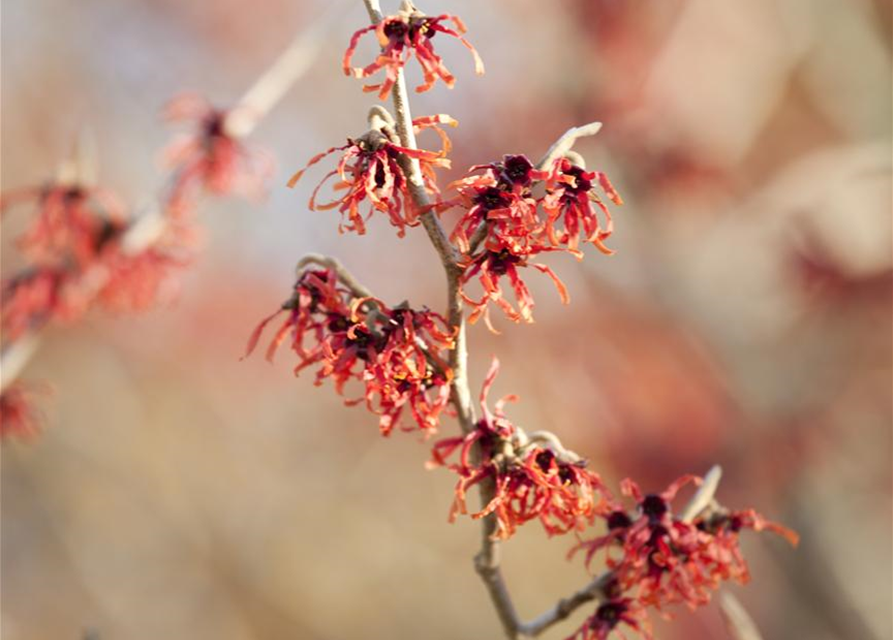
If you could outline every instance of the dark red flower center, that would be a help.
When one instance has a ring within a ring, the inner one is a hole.
[[[530,173],[534,166],[527,157],[523,155],[516,155],[514,156],[506,156],[503,163],[505,176],[511,183],[523,185],[529,184],[530,180]]]
[[[86,192],[79,186],[75,185],[66,189],[63,196],[67,204],[71,204],[75,202],[84,199],[86,196]]]
[[[628,607],[625,603],[616,601],[603,604],[598,608],[594,617],[592,628],[595,629],[606,627],[612,629],[621,621],[623,614],[627,612]]]
[[[650,494],[645,496],[641,504],[642,512],[651,520],[658,520],[669,511],[669,506],[665,500],[658,495],[654,494]]]
[[[587,178],[583,169],[575,165],[571,165],[569,168],[563,171],[564,174],[575,178],[575,182],[574,186],[568,185],[565,187],[567,191],[576,194],[589,192],[593,188],[592,181]]]
[[[507,272],[509,267],[519,263],[522,259],[504,250],[497,253],[491,252],[488,255],[490,270],[497,275],[503,275]]]
[[[544,473],[548,473],[552,466],[555,456],[550,450],[544,450],[536,455],[535,460],[536,463]]]
[[[504,208],[508,205],[510,200],[507,194],[503,191],[495,187],[487,187],[477,194],[476,198],[476,202],[485,209],[490,210]]]
[[[626,528],[632,525],[632,521],[626,512],[618,510],[608,515],[607,520],[607,525],[610,530]]]
[[[204,134],[205,138],[217,138],[225,136],[224,126],[225,118],[225,113],[218,111],[214,111],[205,118],[204,125]]]
[[[102,249],[106,244],[114,239],[119,235],[123,228],[123,225],[110,220],[102,220],[100,228],[95,240],[95,246],[96,250]]]
[[[336,313],[330,314],[327,326],[328,331],[332,333],[339,333],[347,331],[350,327],[350,323],[347,317]]]
[[[390,39],[392,43],[403,41],[409,29],[407,23],[401,20],[396,19],[388,21],[384,28],[384,33]]]

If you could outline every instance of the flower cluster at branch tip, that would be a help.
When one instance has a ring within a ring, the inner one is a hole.
[[[193,132],[180,135],[163,152],[163,163],[173,174],[167,205],[169,214],[181,216],[192,212],[199,196],[206,192],[216,196],[238,195],[243,197],[257,199],[265,193],[266,185],[274,170],[274,162],[268,153],[247,147],[227,130],[227,118],[231,112],[213,107],[203,96],[189,93],[176,97],[165,106],[162,116],[169,122],[192,122],[196,128]]]
[[[494,303],[514,322],[532,322],[534,301],[519,272],[522,268],[530,266],[548,275],[553,281],[563,302],[570,301],[566,287],[549,267],[530,260],[541,253],[560,251],[582,258],[579,242],[590,242],[606,253],[610,253],[603,243],[613,230],[608,208],[593,189],[596,181],[614,203],[621,204],[621,199],[603,172],[588,172],[567,158],[558,158],[548,170],[537,170],[527,157],[522,155],[505,155],[501,161],[471,167],[467,176],[451,184],[457,196],[438,205],[439,212],[458,206],[465,210],[450,236],[465,255],[461,295],[473,309],[469,319],[472,323],[482,316],[493,331],[489,316],[489,303]],[[499,282],[506,277],[516,300],[516,307],[506,297]],[[472,297],[466,290],[475,277],[483,289],[479,298]],[[545,195],[534,198],[534,190],[538,184],[543,184]],[[601,226],[594,206],[601,210],[606,222]]]
[[[395,143],[393,131],[373,129],[357,139],[349,139],[346,145],[331,148],[313,157],[304,168],[292,176],[287,186],[293,187],[308,168],[332,153],[342,152],[336,168],[324,176],[311,195],[308,207],[312,210],[328,210],[337,208],[342,215],[339,231],[354,231],[362,235],[366,230],[366,222],[375,211],[386,213],[391,224],[398,229],[398,235],[403,237],[406,227],[418,225],[418,213],[408,192],[408,180],[400,164],[400,155],[418,160],[427,192],[436,196],[438,192],[434,168],[450,168],[450,162],[447,156],[450,149],[450,140],[439,125],[457,126],[457,121],[444,114],[416,118],[412,123],[416,132],[432,129],[440,136],[443,146],[438,152],[405,148]],[[317,195],[329,179],[338,176],[332,190],[345,193],[327,203],[317,203]],[[370,207],[365,216],[359,208],[368,201]]]
[[[363,390],[362,397],[346,400],[348,404],[366,403],[368,409],[379,416],[380,431],[387,436],[398,424],[408,431],[414,427],[428,434],[437,430],[440,415],[447,407],[451,374],[444,355],[453,346],[453,335],[442,316],[427,309],[415,310],[405,304],[389,307],[379,300],[354,293],[340,283],[334,269],[307,269],[299,276],[292,295],[280,309],[260,323],[250,338],[246,355],[254,350],[266,326],[281,315],[286,315],[267,350],[267,357],[270,361],[279,347],[287,341],[300,360],[294,373],[316,365],[316,385],[331,377],[338,393],[344,395],[347,382],[359,382]],[[408,426],[403,419],[405,413],[410,413],[413,422]]]
[[[472,514],[472,518],[482,518],[494,513],[496,522],[495,539],[511,538],[518,526],[537,518],[548,534],[553,535],[582,530],[606,507],[608,496],[600,477],[584,468],[586,463],[557,445],[554,436],[542,439],[529,437],[509,421],[504,412],[505,403],[516,398],[508,396],[498,401],[492,412],[487,405],[487,396],[498,372],[498,360],[494,359],[482,389],[480,400],[483,417],[471,432],[463,436],[444,439],[434,444],[429,467],[446,466],[459,476],[449,520],[454,521],[459,515],[467,514],[466,495],[469,488],[482,482],[492,482],[495,488],[493,499],[480,511]],[[458,451],[458,460],[452,464],[447,460]]]
[[[580,542],[570,553],[585,550],[586,565],[590,564],[597,553],[604,551],[606,566],[611,572],[610,588],[603,590],[603,600],[596,612],[574,636],[581,639],[601,639],[621,621],[641,632],[644,612],[649,608],[662,611],[665,606],[683,603],[692,609],[705,605],[722,582],[733,580],[743,584],[749,580],[749,570],[739,548],[739,535],[742,530],[770,531],[780,535],[793,545],[797,544],[798,536],[788,529],[766,520],[753,510],[730,511],[715,504],[688,520],[673,514],[672,503],[680,489],[689,484],[701,484],[701,478],[689,475],[681,477],[660,494],[643,494],[636,483],[628,478],[621,483],[622,494],[635,500],[635,510],[629,513],[619,501],[613,501],[604,519],[607,527],[607,534]],[[614,610],[607,617],[605,606],[613,606]]]
[[[451,89],[455,83],[455,78],[447,69],[441,57],[435,53],[431,40],[438,32],[458,39],[473,55],[476,74],[484,74],[484,66],[476,50],[464,36],[466,28],[460,18],[452,15],[426,16],[415,10],[399,12],[395,15],[385,17],[377,24],[360,29],[353,34],[343,59],[343,68],[346,75],[352,75],[357,78],[366,78],[384,69],[385,77],[381,83],[364,85],[364,92],[378,91],[379,99],[386,100],[397,81],[398,74],[414,53],[421,67],[424,80],[422,84],[416,87],[417,92],[427,91],[440,79]],[[373,30],[382,49],[373,62],[365,67],[352,67],[351,62],[357,46],[362,36]],[[452,21],[454,29],[444,25],[448,21]]]
[[[0,439],[5,439],[10,437],[29,438],[39,432],[42,420],[42,416],[35,404],[35,396],[47,394],[48,389],[41,385],[24,384],[19,382],[14,384],[0,393]]]

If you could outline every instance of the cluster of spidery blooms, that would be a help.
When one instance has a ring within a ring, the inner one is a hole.
[[[160,205],[156,224],[131,223],[122,201],[106,188],[67,178],[40,187],[23,189],[4,194],[0,206],[4,216],[16,205],[32,202],[36,209],[32,220],[17,242],[26,267],[2,282],[2,308],[0,328],[4,350],[28,333],[52,322],[72,322],[96,304],[108,310],[126,312],[144,310],[173,291],[179,271],[190,262],[195,243],[196,228],[192,219],[201,193],[246,195],[256,192],[270,168],[265,156],[248,153],[236,139],[226,133],[224,125],[227,112],[216,110],[195,95],[175,99],[164,111],[168,120],[195,119],[195,131],[174,141],[166,152],[166,164],[171,172],[171,184]],[[0,435],[33,433],[35,411],[20,408],[33,396],[14,386],[0,396]]]
[[[439,208],[461,207],[464,211],[451,236],[465,255],[462,297],[473,309],[469,320],[473,323],[481,314],[491,328],[488,313],[490,302],[494,303],[513,321],[532,322],[534,302],[518,270],[530,266],[552,277],[563,302],[569,302],[569,295],[563,283],[549,267],[530,260],[543,253],[565,251],[581,259],[580,242],[589,242],[605,253],[612,253],[603,242],[613,232],[609,209],[593,188],[597,182],[615,204],[623,202],[603,172],[588,172],[568,158],[557,158],[549,168],[537,169],[525,155],[505,155],[501,161],[472,167],[468,176],[451,184],[458,196],[440,204]],[[479,281],[484,293],[477,300],[464,290],[475,276]],[[506,277],[517,301],[517,309],[507,300],[499,284]],[[534,198],[534,192],[541,184],[544,194]],[[603,215],[604,224],[599,220],[598,211]]]
[[[453,336],[442,316],[427,309],[415,310],[404,304],[391,308],[375,298],[356,294],[341,284],[333,270],[308,269],[299,275],[292,295],[276,312],[261,322],[250,338],[247,353],[254,350],[266,326],[275,319],[285,316],[267,349],[267,357],[270,361],[283,342],[287,342],[298,358],[295,374],[309,367],[316,367],[316,385],[331,379],[338,394],[350,393],[346,386],[352,382],[359,384],[360,397],[347,399],[346,404],[365,403],[369,410],[378,415],[381,432],[387,436],[396,426],[431,433],[436,430],[440,414],[445,410],[449,399],[450,371],[443,356],[453,345]],[[403,419],[408,412],[411,422]]]
[[[493,536],[498,539],[506,539],[513,535],[519,526],[531,520],[539,520],[547,533],[553,535],[582,530],[592,523],[596,515],[604,512],[608,494],[599,476],[585,469],[585,462],[558,446],[554,437],[546,438],[530,437],[509,421],[504,412],[505,403],[515,397],[507,396],[496,403],[492,412],[487,405],[487,396],[498,372],[498,360],[494,360],[482,389],[480,403],[483,416],[466,435],[439,440],[433,447],[429,467],[445,466],[458,475],[454,501],[449,518],[452,522],[460,515],[467,514],[466,495],[469,488],[482,482],[491,482],[495,489],[493,499],[478,512],[471,514],[472,518],[478,519],[494,513],[497,525]],[[455,453],[458,457],[454,463],[448,461]]]
[[[725,581],[733,580],[743,584],[749,581],[749,571],[739,546],[739,533],[745,529],[776,532],[795,546],[799,538],[794,532],[766,520],[753,510],[730,511],[714,504],[700,513],[684,519],[673,512],[672,504],[679,490],[689,483],[700,484],[702,479],[694,476],[683,476],[661,493],[643,494],[636,483],[626,478],[621,485],[622,494],[636,503],[633,510],[627,510],[621,502],[612,500],[604,519],[608,532],[598,537],[582,541],[571,553],[584,549],[587,566],[602,551],[610,577],[602,591],[603,600],[594,613],[578,631],[578,638],[602,640],[621,622],[650,638],[650,633],[646,615],[648,608],[660,611],[667,605],[684,604],[693,609],[708,603],[712,593]]]
[[[473,54],[476,74],[484,74],[484,66],[474,47],[462,35],[466,30],[464,23],[458,17],[450,15],[427,16],[417,11],[402,11],[397,14],[386,17],[377,24],[362,28],[353,34],[343,60],[344,74],[364,79],[382,70],[386,73],[384,82],[364,86],[364,91],[378,91],[379,99],[386,100],[397,80],[397,74],[414,54],[421,67],[425,81],[415,89],[418,93],[432,88],[439,78],[450,88],[454,86],[455,78],[447,69],[441,57],[435,53],[431,40],[438,32],[458,39]],[[374,61],[365,67],[357,68],[351,66],[352,57],[362,36],[371,31],[375,32],[381,51]],[[452,22],[455,28],[446,27],[445,22]]]
[[[420,212],[414,206],[409,191],[408,180],[400,163],[402,157],[419,161],[426,191],[434,195],[439,194],[434,168],[449,168],[450,164],[447,155],[450,149],[450,140],[438,125],[443,124],[457,126],[456,121],[443,114],[414,119],[413,126],[417,133],[430,128],[440,135],[444,147],[438,152],[406,148],[396,143],[396,137],[391,127],[385,124],[379,128],[374,128],[356,139],[348,139],[346,145],[331,148],[313,157],[304,168],[293,175],[288,184],[291,188],[298,182],[308,168],[332,153],[342,152],[335,169],[326,174],[314,190],[309,201],[309,209],[318,211],[336,209],[343,215],[338,232],[353,231],[363,235],[366,230],[366,220],[376,211],[387,214],[390,223],[398,229],[398,235],[403,237],[406,228],[418,225]],[[331,187],[334,192],[344,192],[329,203],[318,203],[317,198],[320,190],[332,177],[338,177]],[[361,208],[367,204],[369,210],[364,214]]]
[[[587,567],[603,552],[606,572],[599,582],[598,607],[572,637],[578,640],[602,640],[627,628],[650,638],[648,612],[683,602],[693,608],[705,603],[724,580],[747,581],[749,572],[739,549],[740,530],[773,530],[795,543],[796,535],[751,511],[731,512],[713,504],[688,520],[673,515],[672,502],[683,485],[702,481],[685,475],[662,494],[643,495],[634,481],[624,480],[620,493],[636,503],[627,509],[578,455],[566,449],[553,433],[520,429],[504,413],[508,395],[489,407],[487,397],[499,370],[495,358],[480,393],[481,418],[463,434],[434,442],[428,468],[444,467],[457,476],[449,520],[487,518],[491,539],[507,540],[523,525],[536,519],[550,536],[573,533],[579,542],[571,552],[584,551]],[[536,260],[544,252],[565,252],[581,259],[583,246],[589,243],[605,254],[613,253],[605,244],[613,229],[607,199],[620,206],[621,198],[603,172],[586,170],[582,158],[572,152],[536,167],[525,155],[507,155],[498,161],[471,167],[465,176],[449,185],[450,197],[442,198],[435,170],[449,168],[450,142],[440,125],[457,125],[445,114],[414,120],[415,133],[431,128],[443,141],[440,151],[417,150],[402,144],[389,113],[377,106],[370,113],[370,131],[316,156],[288,184],[293,187],[307,169],[329,155],[340,154],[336,166],[324,176],[310,197],[310,210],[338,210],[341,215],[339,230],[365,234],[367,221],[379,211],[402,236],[426,216],[441,216],[455,208],[461,212],[449,237],[458,260],[460,296],[471,308],[470,321],[483,317],[490,328],[489,309],[491,302],[515,322],[532,322],[533,299],[520,274],[530,266],[552,277],[563,301],[568,302],[568,292],[553,270]],[[274,314],[262,321],[248,341],[251,353],[268,324],[284,316],[267,350],[268,360],[286,340],[299,359],[295,372],[314,367],[317,385],[329,378],[348,404],[365,403],[386,435],[398,425],[430,435],[449,403],[452,374],[447,364],[456,334],[442,317],[426,309],[417,312],[405,304],[389,308],[324,259],[311,259],[328,268],[304,268],[289,299]],[[405,2],[406,9],[354,34],[344,58],[344,71],[361,79],[383,70],[383,82],[365,87],[385,99],[397,83],[400,71],[413,54],[422,66],[424,92],[440,79],[451,87],[455,81],[430,43],[436,32],[458,37],[470,50],[461,21],[451,16],[427,17]],[[382,51],[366,68],[350,67],[360,37],[374,30]],[[477,485],[488,502],[469,514],[467,492]],[[332,201],[319,203],[319,192],[334,177]],[[506,278],[516,303],[509,302],[500,284]],[[484,292],[475,298],[468,290],[476,279]],[[608,532],[593,538],[589,532],[603,523]],[[417,162],[421,177],[413,185],[411,168]],[[348,383],[359,384],[356,398],[345,389]],[[456,24],[456,31],[442,25],[446,19]],[[410,421],[400,422],[408,406]],[[476,70],[483,69],[475,52]]]
[[[367,219],[376,211],[384,212],[402,237],[407,227],[416,226],[422,213],[413,204],[405,164],[418,160],[427,193],[437,201],[431,209],[439,215],[456,207],[464,210],[450,237],[462,255],[461,297],[471,306],[470,323],[483,316],[490,329],[489,306],[493,302],[514,322],[532,322],[534,301],[520,271],[529,265],[552,278],[564,303],[569,301],[568,290],[548,265],[532,261],[541,253],[563,251],[582,259],[580,243],[591,243],[604,253],[612,253],[603,243],[613,232],[610,213],[596,186],[617,205],[623,201],[603,172],[585,170],[581,162],[562,156],[546,167],[537,168],[523,155],[506,155],[501,161],[470,167],[467,176],[448,185],[455,195],[447,200],[441,199],[434,168],[449,168],[449,141],[439,124],[457,125],[454,119],[438,114],[413,121],[416,132],[433,127],[444,143],[439,153],[400,146],[391,126],[385,122],[360,137],[313,157],[305,168],[295,174],[289,184],[293,187],[307,168],[335,151],[341,154],[335,169],[326,174],[310,197],[310,210],[338,209],[343,218],[338,230],[365,233]],[[354,33],[344,59],[344,70],[362,79],[384,69],[385,81],[366,88],[380,91],[380,98],[387,98],[399,73],[413,53],[420,63],[426,81],[416,90],[427,91],[439,77],[450,87],[455,82],[430,44],[434,33],[444,33],[458,38],[474,52],[462,35],[465,26],[455,16],[428,17],[414,10],[401,12]],[[359,39],[370,30],[377,34],[382,50],[374,62],[362,69],[349,66]],[[330,203],[317,202],[318,191],[333,177],[338,178],[331,186],[337,195]],[[517,304],[510,303],[500,285],[506,277]],[[475,278],[483,291],[476,298],[468,291]],[[454,21],[457,31],[443,26],[445,20]],[[475,52],[476,71],[484,71]]]

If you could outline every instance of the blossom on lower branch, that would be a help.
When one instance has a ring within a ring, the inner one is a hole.
[[[615,582],[604,589],[607,599],[598,606],[595,611],[568,640],[606,640],[612,632],[616,631],[617,635],[623,640],[627,639],[621,624],[637,632],[638,637],[648,640],[652,638],[651,627],[645,608],[634,599],[620,596]]]
[[[403,420],[404,414],[409,413],[415,427],[427,433],[437,430],[440,415],[447,407],[452,373],[445,361],[445,354],[453,345],[453,333],[442,316],[427,309],[415,310],[404,304],[391,308],[375,298],[357,295],[340,283],[334,269],[308,269],[299,276],[292,295],[279,310],[261,322],[249,339],[248,354],[255,348],[267,324],[284,314],[284,318],[267,350],[267,358],[271,360],[281,344],[287,341],[300,360],[294,373],[316,365],[316,385],[331,377],[338,393],[344,395],[349,382],[359,383],[363,390],[361,397],[346,400],[348,404],[365,403],[370,411],[378,415],[380,431],[387,436],[398,424],[410,430]]]
[[[582,541],[570,554],[584,549],[587,566],[598,552],[604,551],[606,567],[612,573],[609,585],[602,593],[604,601],[573,637],[579,640],[602,639],[620,620],[635,628],[641,625],[645,609],[650,608],[660,611],[667,605],[684,603],[692,610],[707,603],[723,581],[730,580],[745,583],[749,580],[749,571],[739,547],[739,535],[742,530],[771,531],[782,536],[793,545],[797,545],[798,535],[783,526],[767,521],[753,510],[731,511],[715,505],[688,521],[674,514],[672,504],[679,490],[687,484],[700,484],[701,479],[694,476],[683,476],[659,494],[643,494],[636,483],[628,479],[621,484],[622,494],[635,500],[635,509],[630,512],[619,502],[612,502],[606,514],[601,514],[608,529],[605,535]],[[614,606],[614,611],[605,610],[605,606]]]
[[[455,491],[455,499],[449,515],[452,523],[459,515],[467,514],[466,495],[468,489],[482,482],[493,482],[493,497],[481,511],[472,514],[472,518],[483,518],[493,513],[497,522],[493,538],[504,539],[511,537],[519,526],[537,518],[549,535],[563,534],[575,530],[582,530],[603,509],[606,502],[605,488],[598,475],[585,469],[585,462],[527,437],[507,419],[503,411],[506,400],[513,399],[510,395],[496,403],[495,410],[491,412],[487,405],[487,396],[498,372],[498,362],[495,358],[480,395],[483,417],[471,432],[463,436],[441,440],[434,445],[428,467],[445,466],[459,476]],[[458,460],[451,464],[447,459],[458,451]]]

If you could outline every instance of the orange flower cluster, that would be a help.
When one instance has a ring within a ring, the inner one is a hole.
[[[451,89],[455,83],[455,78],[447,69],[441,57],[435,53],[431,40],[439,32],[458,39],[473,55],[476,74],[484,74],[484,66],[476,50],[462,34],[466,31],[465,25],[458,17],[450,15],[426,16],[417,12],[401,13],[383,18],[378,24],[360,29],[353,34],[343,59],[344,74],[366,79],[384,68],[385,76],[384,82],[364,86],[364,92],[379,91],[379,99],[386,100],[397,80],[398,73],[414,54],[422,69],[424,82],[416,88],[417,93],[427,91],[440,79]],[[374,30],[382,50],[373,62],[362,68],[351,67],[351,62],[361,36]],[[444,23],[451,20],[455,28],[448,28]]]
[[[594,190],[594,182],[598,183],[612,201],[621,205],[621,199],[606,176],[600,172],[587,172],[567,158],[559,158],[548,171],[536,169],[524,155],[505,155],[502,161],[471,167],[468,176],[450,185],[459,195],[438,205],[440,212],[455,206],[465,209],[451,236],[466,256],[462,296],[473,308],[471,323],[483,316],[488,326],[493,330],[489,317],[489,302],[495,303],[514,322],[532,322],[534,301],[518,270],[530,265],[553,279],[563,303],[569,302],[568,290],[549,266],[529,260],[542,253],[560,251],[582,258],[579,246],[581,241],[592,243],[605,253],[612,253],[603,243],[612,231],[610,212]],[[484,292],[477,300],[464,291],[475,277]],[[502,277],[507,278],[516,300],[517,309],[505,296],[500,284]],[[544,185],[545,195],[535,199],[533,190],[539,184]],[[606,220],[604,227],[600,224],[595,206],[602,212]]]
[[[710,509],[690,522],[673,515],[671,504],[680,489],[689,483],[700,484],[702,479],[688,475],[676,480],[663,493],[643,495],[637,484],[628,478],[621,483],[622,494],[635,500],[636,507],[632,515],[618,502],[613,502],[605,518],[608,530],[605,535],[582,542],[570,553],[585,549],[587,566],[599,551],[605,551],[607,568],[613,573],[612,592],[596,613],[578,632],[579,639],[602,639],[617,624],[623,622],[640,631],[641,615],[649,607],[659,611],[668,605],[683,603],[692,609],[705,605],[722,582],[730,580],[746,583],[749,579],[749,570],[739,548],[739,533],[745,529],[775,532],[796,546],[798,536],[788,529],[766,520],[753,510],[733,511]],[[610,616],[602,608],[607,606],[616,608]],[[615,615],[621,608],[625,615]]]
[[[584,529],[606,506],[605,489],[599,476],[585,469],[583,461],[566,459],[551,449],[529,442],[520,447],[516,429],[504,414],[504,403],[514,397],[509,396],[497,402],[492,413],[487,406],[487,396],[498,372],[498,360],[494,360],[479,397],[484,418],[466,436],[443,439],[434,445],[428,467],[445,466],[459,475],[449,519],[452,523],[460,514],[467,514],[466,495],[469,488],[485,481],[493,482],[495,487],[494,498],[480,511],[470,515],[478,519],[495,513],[497,525],[494,538],[507,539],[513,535],[519,526],[537,518],[550,536]],[[457,463],[449,463],[447,459],[458,450],[459,454]],[[477,455],[471,455],[476,444]]]
[[[450,141],[446,134],[438,125],[456,126],[458,122],[443,114],[414,119],[413,126],[417,134],[430,128],[440,136],[443,146],[438,152],[406,148],[394,143],[384,131],[374,129],[355,140],[349,139],[346,145],[332,148],[313,157],[304,168],[292,176],[288,184],[291,188],[298,182],[308,168],[332,153],[342,152],[336,168],[325,175],[313,192],[308,205],[311,210],[329,210],[337,208],[342,215],[339,231],[354,231],[362,235],[366,230],[365,222],[376,211],[386,213],[391,224],[397,228],[399,237],[404,236],[406,227],[417,226],[419,213],[413,205],[408,192],[408,181],[400,165],[400,155],[419,161],[426,189],[432,194],[439,194],[434,168],[449,168]],[[320,189],[332,178],[337,176],[338,180],[332,187],[335,192],[345,192],[330,202],[321,204],[316,201]],[[371,205],[365,217],[359,208],[367,202]]]
[[[300,359],[294,373],[316,365],[316,385],[331,377],[338,393],[344,395],[347,382],[358,381],[364,390],[361,398],[346,400],[348,404],[366,403],[368,409],[379,416],[381,434],[388,435],[398,424],[407,429],[417,428],[429,434],[437,430],[440,415],[447,407],[451,374],[443,355],[453,345],[453,335],[440,315],[426,309],[414,310],[405,305],[390,308],[375,298],[357,296],[339,283],[337,276],[333,270],[305,270],[298,279],[292,295],[280,309],[260,323],[250,338],[246,355],[254,350],[266,326],[281,315],[286,315],[267,350],[267,357],[270,361],[281,344],[287,341]],[[406,411],[412,416],[412,426],[407,426],[400,421]]]

